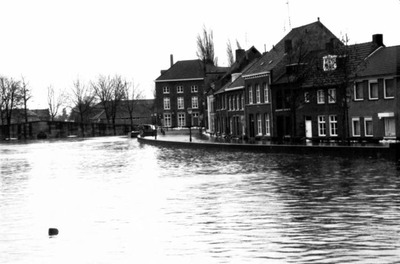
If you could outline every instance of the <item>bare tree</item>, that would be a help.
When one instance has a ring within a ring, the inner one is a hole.
[[[20,102],[21,97],[19,93],[20,91],[20,85],[21,87],[20,81],[16,81],[11,78],[0,77],[0,85],[1,103],[0,101],[1,110],[0,108],[3,131],[7,138],[9,138],[11,133],[10,132],[12,116],[13,110],[17,107]]]
[[[21,80],[21,87],[20,89],[22,102],[24,110],[24,115],[25,123],[23,127],[24,138],[26,139],[27,137],[27,130],[28,118],[27,109],[28,111],[27,104],[28,102],[32,97],[31,91],[27,82],[26,82],[24,77],[22,75]]]
[[[226,49],[228,61],[228,66],[232,66],[235,61],[230,40],[228,40],[227,45],[227,49]]]
[[[135,85],[134,82],[128,82],[125,80],[123,80],[124,93],[125,97],[125,102],[124,106],[128,113],[130,118],[131,129],[133,129],[133,122],[134,112],[137,106],[138,102],[139,99],[143,99],[144,95],[143,97],[142,91],[138,90],[138,85]]]
[[[95,93],[104,109],[107,121],[108,124],[112,123],[115,136],[116,132],[116,128],[115,124],[117,112],[118,107],[123,98],[125,97],[124,92],[124,83],[121,77],[117,75],[112,78],[110,76],[106,76],[100,75],[96,81],[91,83],[91,85]]]
[[[90,115],[95,102],[95,98],[94,93],[91,85],[87,86],[81,83],[81,82],[78,78],[73,84],[72,95],[71,99],[73,104],[73,110],[78,116],[83,137],[85,134],[84,127],[85,129],[85,124],[89,123]]]
[[[217,61],[215,57],[214,48],[213,31],[208,32],[204,25],[202,35],[198,34],[197,39],[197,54],[198,58],[206,64],[208,64],[217,65]]]
[[[50,115],[51,121],[54,121],[55,117],[57,116],[58,112],[65,101],[67,97],[65,92],[63,91],[56,93],[54,88],[51,84],[47,89],[48,93],[47,101],[49,109],[49,113]]]

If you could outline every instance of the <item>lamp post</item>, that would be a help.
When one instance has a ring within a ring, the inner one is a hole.
[[[190,142],[192,142],[191,126],[192,112],[192,108],[188,108],[187,111],[189,115],[189,130]]]

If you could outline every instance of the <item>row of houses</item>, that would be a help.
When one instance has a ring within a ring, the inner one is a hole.
[[[347,139],[361,141],[376,141],[384,139],[398,139],[400,131],[399,115],[400,91],[400,46],[385,47],[382,34],[373,35],[370,42],[348,45],[345,40],[340,40],[319,21],[293,29],[269,51],[261,54],[254,46],[247,50],[236,50],[236,62],[230,68],[208,65],[199,60],[192,60],[173,62],[171,56],[171,67],[165,71],[155,80],[156,88],[155,106],[160,125],[167,127],[204,126],[209,133],[229,137],[245,137],[254,139],[285,140],[302,140],[307,139],[321,141]]]

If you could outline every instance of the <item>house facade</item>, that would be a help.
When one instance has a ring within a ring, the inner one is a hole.
[[[214,100],[214,105],[215,109],[212,109],[209,122],[208,127],[209,128],[218,135],[233,137],[240,137],[245,135],[245,130],[244,103],[245,99],[244,90],[244,80],[242,76],[242,72],[249,68],[251,64],[258,60],[261,56],[261,53],[252,46],[250,49],[246,50],[240,49],[236,50],[236,60],[227,73],[219,80],[213,84],[214,86],[212,92],[208,94],[208,102]]]
[[[368,141],[387,140],[395,140],[400,138],[400,100],[400,46],[386,47],[382,46],[366,59],[366,67],[358,73],[357,78],[351,91],[351,98],[348,111],[349,117],[350,138],[354,140]]]
[[[160,118],[158,124],[165,127],[176,127],[199,126],[204,126],[205,108],[205,95],[206,87],[209,87],[210,83],[219,78],[225,73],[227,68],[208,65],[199,60],[189,60],[185,61],[179,61],[174,64],[166,71],[162,71],[160,76],[155,81],[156,91],[155,106],[157,114]]]
[[[291,136],[297,125],[296,118],[297,114],[294,111],[296,106],[294,102],[299,99],[294,98],[294,90],[298,86],[293,79],[292,70],[305,64],[307,56],[317,50],[325,49],[325,43],[337,38],[322,23],[319,21],[293,29],[268,52],[264,54],[262,58],[243,74],[245,81],[245,96],[246,134],[251,138],[257,138],[280,139]]]

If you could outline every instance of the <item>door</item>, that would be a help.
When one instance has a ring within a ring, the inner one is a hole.
[[[312,121],[310,120],[305,120],[305,132],[306,138],[312,138]]]

